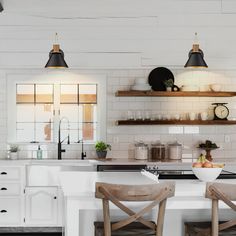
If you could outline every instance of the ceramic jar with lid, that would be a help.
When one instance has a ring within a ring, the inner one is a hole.
[[[165,145],[160,143],[161,142],[159,142],[151,144],[151,161],[164,161],[166,156],[165,155]]]
[[[148,144],[146,144],[143,142],[139,142],[135,144],[135,159],[140,160],[147,160],[148,158],[148,153],[149,151]]]
[[[181,160],[182,158],[182,144],[181,144],[176,141],[176,142],[168,144],[168,149],[169,159],[172,160]]]

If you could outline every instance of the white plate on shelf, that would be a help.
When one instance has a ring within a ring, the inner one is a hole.
[[[133,85],[131,88],[131,90],[146,91],[147,91],[151,90],[151,86],[148,84],[135,84],[137,85]]]

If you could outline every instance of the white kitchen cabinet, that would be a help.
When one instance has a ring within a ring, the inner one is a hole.
[[[58,187],[27,187],[25,190],[25,204],[26,208],[25,217],[25,222],[27,226],[30,225],[35,225],[48,226],[57,225],[58,223],[58,207],[59,203],[58,202],[59,200]]]
[[[3,226],[12,225],[19,225],[22,223],[21,219],[21,207],[22,207],[21,203],[21,199],[17,197],[12,198],[10,197],[6,198],[1,198],[0,201],[0,225],[5,225]]]
[[[21,226],[24,222],[24,211],[23,213],[24,205],[24,198],[23,189],[25,184],[24,179],[25,174],[24,167],[20,166],[1,166],[0,169],[0,225],[5,227],[10,226]]]
[[[31,162],[33,161],[12,161],[10,162],[5,160],[0,162],[0,227],[48,227],[53,226],[58,227],[62,226],[63,218],[63,193],[60,186],[59,175],[60,171],[83,171],[94,170],[94,164],[92,164],[88,161],[83,161],[78,165],[79,159],[74,166],[71,162],[63,164],[57,162],[53,163],[49,161],[36,161],[36,165]]]
[[[20,181],[21,175],[22,175],[22,171],[20,167],[9,167],[3,166],[1,167],[0,168],[0,181],[18,181],[16,182]]]

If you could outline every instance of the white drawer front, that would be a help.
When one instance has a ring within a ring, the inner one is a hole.
[[[20,222],[21,215],[20,208],[21,203],[20,198],[10,199],[4,198],[0,198],[0,225],[3,224],[11,224],[9,225],[15,224],[19,224]]]
[[[20,180],[20,176],[21,170],[19,167],[0,167],[0,181],[3,180]]]
[[[16,195],[20,195],[21,191],[21,185],[16,183],[1,183],[0,181],[0,197],[3,196]]]

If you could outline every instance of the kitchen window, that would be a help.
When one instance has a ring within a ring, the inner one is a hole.
[[[97,122],[97,84],[61,84],[60,87],[60,108],[59,113],[60,117],[67,117],[70,122],[70,136],[71,140],[75,142],[82,139],[85,141],[93,142],[96,140]],[[66,127],[64,127],[65,136],[66,134]]]
[[[44,74],[32,77],[30,74],[7,74],[8,116],[8,142],[28,143],[33,142],[49,143],[58,141],[58,132],[60,119],[66,117],[61,124],[61,138],[67,137],[68,131],[68,127],[67,118],[69,122],[70,143],[75,143],[82,139],[87,143],[92,144],[98,140],[106,140],[106,77],[103,75],[76,74],[59,72],[60,74],[51,73],[46,75]]]
[[[52,141],[53,129],[54,118],[53,114],[54,108],[54,88],[53,84],[16,84],[16,140],[22,142],[26,142],[43,141],[48,142]]]
[[[67,122],[62,122],[61,129],[62,136],[66,136],[69,130],[71,142],[77,142],[82,139],[86,142],[95,142],[97,135],[97,84],[61,84],[57,85],[51,84],[26,84],[17,83],[16,88],[16,142],[53,142],[53,136],[57,140],[57,131],[59,127],[59,120],[66,117],[69,121],[69,126]]]

